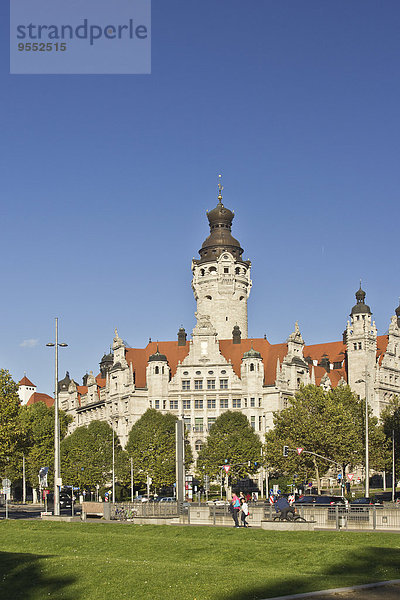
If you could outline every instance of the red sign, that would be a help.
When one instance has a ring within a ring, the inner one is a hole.
[[[303,450],[303,448],[299,447],[296,448],[298,455],[300,455]]]
[[[228,473],[231,467],[229,466],[231,465],[224,465],[223,467],[226,473]]]
[[[353,479],[354,475],[353,473],[348,473],[347,476],[350,482],[352,479]]]

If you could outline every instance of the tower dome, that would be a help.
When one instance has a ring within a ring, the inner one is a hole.
[[[257,351],[253,348],[253,344],[251,344],[251,348],[243,354],[243,359],[260,359],[262,358],[261,353]]]
[[[148,362],[156,362],[154,361],[163,362],[168,362],[167,359],[167,358],[163,353],[162,355],[159,351],[158,345],[157,344],[157,349],[155,353],[149,356]]]
[[[222,253],[226,251],[230,252],[235,260],[242,260],[243,249],[241,247],[239,241],[234,238],[231,233],[231,229],[234,213],[223,205],[222,200],[222,193],[223,187],[219,181],[218,187],[219,191],[218,198],[218,203],[216,207],[207,213],[210,229],[210,234],[203,243],[199,251],[200,257],[199,263],[211,262],[217,260]]]
[[[372,314],[369,306],[365,304],[365,301],[366,293],[361,287],[361,280],[359,290],[355,293],[356,301],[357,301],[356,305],[352,308],[351,315],[363,313]]]

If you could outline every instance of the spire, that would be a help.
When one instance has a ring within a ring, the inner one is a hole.
[[[224,188],[223,187],[221,183],[222,176],[220,173],[218,176],[218,192],[219,190],[218,196],[219,204],[222,204],[222,192]]]

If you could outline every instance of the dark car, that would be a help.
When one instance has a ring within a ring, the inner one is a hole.
[[[375,495],[375,500],[379,502],[392,502],[392,493],[391,491],[389,492],[383,492]],[[395,492],[395,501],[399,499],[400,499],[400,492]]]
[[[367,497],[362,497],[350,502],[350,508],[356,507],[373,506],[377,506],[382,508],[382,503],[383,501],[374,497],[375,498]]]
[[[295,506],[310,506],[308,505],[317,506],[324,506],[331,507],[337,505],[347,506],[347,500],[341,496],[321,495],[309,495],[298,498],[295,502]]]

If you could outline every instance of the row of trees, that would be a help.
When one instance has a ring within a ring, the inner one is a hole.
[[[266,433],[264,445],[241,412],[226,411],[216,420],[198,457],[196,466],[198,477],[208,475],[211,480],[219,477],[223,464],[229,464],[234,479],[255,474],[261,465],[279,473],[293,474],[297,472],[306,477],[312,476],[319,480],[332,463],[311,454],[290,452],[286,459],[281,455],[284,444],[292,449],[299,447],[334,461],[347,470],[363,463],[365,444],[365,404],[346,385],[327,392],[319,387],[310,385],[302,388],[290,402],[288,408],[274,415],[274,429]],[[22,456],[25,456],[27,478],[33,487],[37,485],[39,468],[48,465],[51,485],[54,459],[54,410],[41,403],[21,407],[17,393],[17,386],[6,371],[0,369],[0,472],[14,479],[21,476]],[[129,487],[132,467],[135,487],[144,488],[149,476],[155,490],[175,483],[175,416],[150,409],[132,427],[127,445],[124,451],[115,435],[115,470],[117,481],[123,486]],[[94,421],[87,427],[80,427],[65,438],[70,417],[60,412],[62,478],[66,484],[89,488],[109,483],[112,463],[113,430],[106,422]],[[370,466],[377,471],[391,467],[391,440],[394,430],[397,462],[400,467],[400,401],[397,397],[383,413],[381,425],[370,413],[369,427]],[[185,465],[190,466],[193,460],[190,445],[186,444]]]

